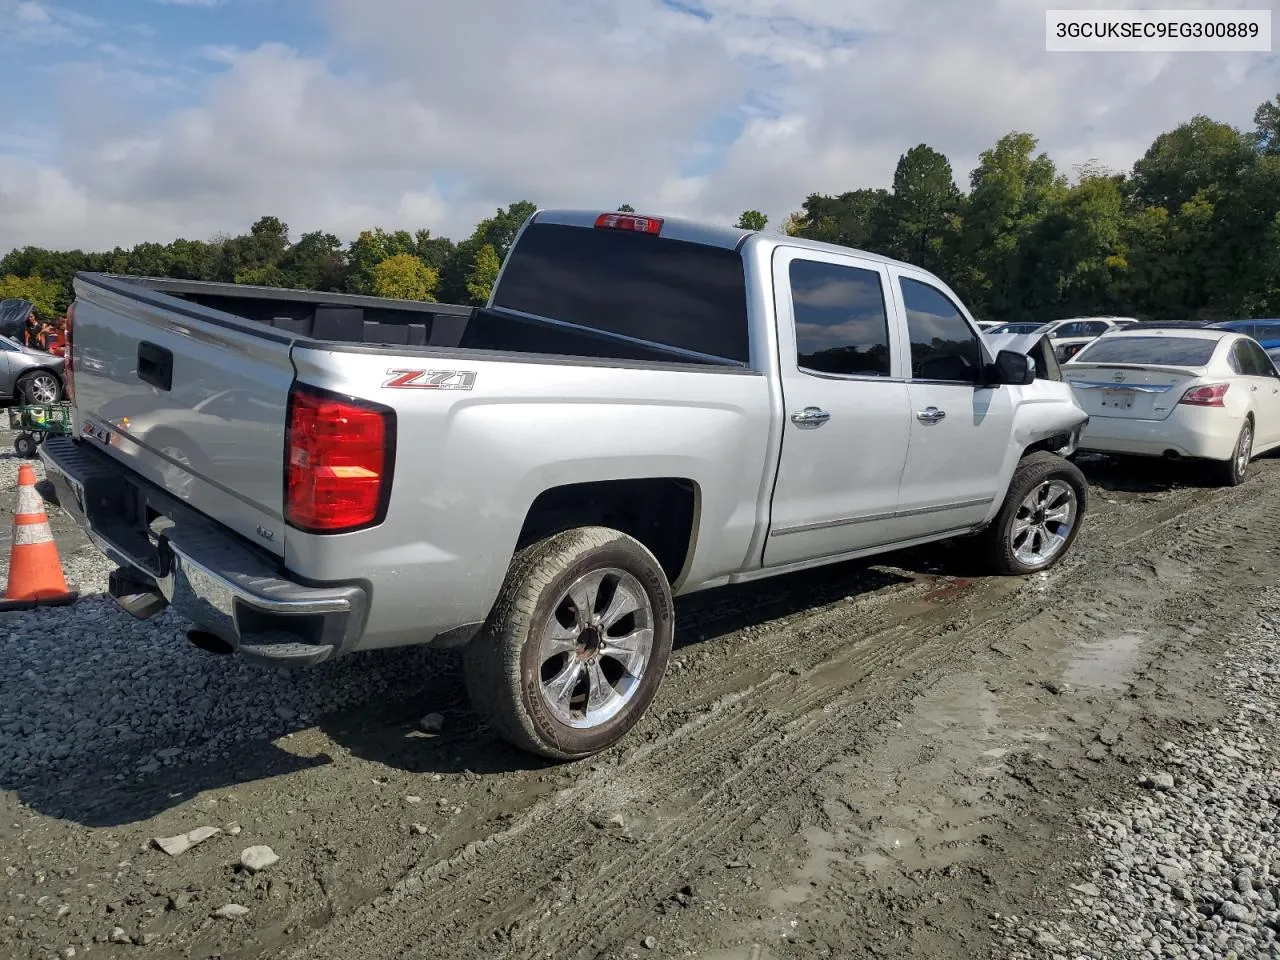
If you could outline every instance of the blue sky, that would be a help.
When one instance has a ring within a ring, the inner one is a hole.
[[[647,211],[732,221],[743,208],[763,209],[776,225],[809,194],[888,185],[899,154],[923,141],[949,155],[961,186],[981,151],[1012,130],[1032,131],[1065,172],[1090,159],[1126,169],[1159,133],[1200,112],[1247,128],[1257,104],[1280,93],[1280,64],[1265,54],[1046,54],[1043,5],[1026,0],[468,0],[462,3],[390,0],[0,0],[0,55],[8,65],[0,109],[0,250],[27,243],[88,248],[242,231],[261,214],[281,216],[295,233],[324,227],[346,238],[369,226],[420,228],[458,238],[497,207],[525,198],[540,204],[612,208],[625,201]],[[1161,6],[1234,6],[1224,0],[1162,0]]]

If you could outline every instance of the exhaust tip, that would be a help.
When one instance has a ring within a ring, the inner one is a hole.
[[[216,655],[228,655],[235,652],[234,646],[220,637],[208,631],[196,629],[187,631],[187,638],[195,647]]]

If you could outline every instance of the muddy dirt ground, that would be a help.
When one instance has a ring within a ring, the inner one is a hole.
[[[1130,793],[1164,740],[1192,741],[1225,711],[1209,670],[1275,578],[1280,514],[1280,461],[1265,459],[1239,489],[1206,487],[1192,469],[1090,462],[1091,514],[1069,558],[1047,574],[1025,579],[974,578],[962,544],[728,589],[680,601],[674,665],[645,721],[617,747],[582,764],[544,765],[499,743],[469,712],[455,657],[410,650],[367,655],[369,667],[399,681],[354,708],[299,719],[273,718],[272,734],[216,751],[176,742],[177,762],[143,774],[126,748],[0,783],[0,957],[198,957],[243,960],[697,957],[712,960],[829,957],[1001,957],[993,913],[1051,915],[1093,854],[1074,825],[1081,808]],[[224,831],[174,858],[149,843],[203,825]],[[256,875],[237,868],[242,849],[267,843],[281,860]],[[88,557],[76,533],[54,518],[63,556]],[[430,711],[444,714],[443,731],[427,735],[417,721]],[[229,902],[249,908],[240,920],[210,916]],[[122,617],[105,601],[88,599],[103,618]],[[23,640],[0,620],[7,645]]]

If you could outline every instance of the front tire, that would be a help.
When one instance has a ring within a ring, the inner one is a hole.
[[[15,386],[17,394],[25,399],[26,403],[46,405],[58,403],[63,393],[63,385],[56,375],[45,371],[37,371],[21,377]]]
[[[1003,506],[981,538],[988,565],[997,573],[1007,575],[1025,575],[1049,569],[1066,554],[1078,532],[1087,502],[1087,481],[1078,467],[1057,455],[1038,450],[1022,459],[1014,473]]]
[[[1252,419],[1246,417],[1230,460],[1213,463],[1213,474],[1219,484],[1225,486],[1237,486],[1245,479],[1253,454],[1254,425]]]
[[[31,459],[35,457],[37,453],[37,445],[35,439],[32,435],[25,433],[21,433],[14,439],[14,448],[16,453],[21,457],[25,459]]]
[[[603,750],[623,737],[643,717],[665,673],[673,642],[674,614],[670,587],[659,562],[642,543],[618,531],[603,527],[582,527],[552,535],[518,552],[511,564],[504,586],[483,630],[464,650],[464,670],[472,707],[500,736],[521,749],[555,760],[579,759]]]

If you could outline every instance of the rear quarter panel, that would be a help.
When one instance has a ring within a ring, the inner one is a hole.
[[[484,619],[497,595],[530,505],[542,491],[566,484],[625,478],[677,477],[692,480],[698,489],[693,536],[698,546],[681,585],[684,590],[743,568],[755,528],[771,420],[767,379],[759,373],[557,360],[546,362],[486,359],[474,355],[432,356],[310,350],[299,346],[293,353],[299,381],[394,406],[398,418],[395,472],[386,521],[375,529],[329,537],[287,531],[286,566],[299,575],[321,581],[363,579],[371,589],[372,601],[362,649],[425,641],[439,633]],[[412,370],[454,370],[473,376],[470,390],[388,386]]]

